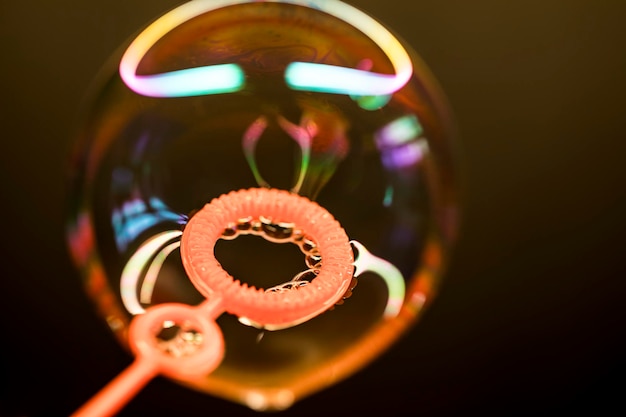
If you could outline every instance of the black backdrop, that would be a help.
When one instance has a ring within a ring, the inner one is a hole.
[[[464,160],[464,225],[456,255],[439,297],[414,330],[375,363],[344,382],[300,402],[283,415],[533,415],[580,409],[594,415],[608,414],[612,407],[623,408],[625,336],[623,304],[626,195],[624,95],[626,91],[625,2],[618,0],[507,0],[351,1],[386,22],[413,45],[440,80],[454,107],[461,135],[457,146]],[[66,416],[132,361],[95,314],[68,259],[64,238],[65,174],[72,126],[78,105],[93,75],[109,54],[133,32],[158,15],[178,4],[177,0],[36,1],[0,3],[1,181],[3,232],[0,284],[1,296],[0,416]],[[123,412],[127,416],[255,415],[242,407],[185,389],[163,379],[154,380]]]

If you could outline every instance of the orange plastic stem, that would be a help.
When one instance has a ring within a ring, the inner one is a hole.
[[[212,372],[221,363],[224,353],[224,345],[223,336],[214,319],[223,311],[221,298],[215,297],[194,307],[180,304],[168,303],[152,307],[144,314],[137,316],[132,320],[129,330],[129,344],[136,356],[135,361],[97,394],[71,416],[74,417],[105,417],[114,415],[127,403],[153,378],[159,374],[176,379],[198,378]],[[186,324],[199,331],[205,339],[196,352],[186,356],[173,356],[159,348],[155,342],[156,337],[164,322],[170,320],[180,324]]]
[[[72,417],[106,417],[114,415],[125,405],[152,379],[159,373],[158,366],[152,361],[140,355],[135,361],[72,415]]]

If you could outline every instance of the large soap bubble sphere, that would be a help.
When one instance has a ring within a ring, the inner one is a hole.
[[[201,380],[180,381],[196,389],[237,401],[256,409],[279,409],[352,373],[376,357],[405,331],[435,294],[456,230],[456,207],[448,111],[435,83],[419,59],[387,29],[359,10],[337,0],[285,0],[281,1],[195,0],[163,16],[130,41],[109,64],[85,112],[73,161],[73,192],[68,233],[72,254],[84,277],[87,292],[122,343],[127,344],[129,322],[151,306],[171,302],[197,305],[216,290],[202,277],[190,277],[180,244],[197,211],[217,197],[266,190],[320,207],[332,216],[349,237],[354,261],[339,295],[309,315],[272,322],[254,318],[230,308],[216,320],[224,335],[225,355],[221,366]],[[311,236],[288,218],[266,212],[239,217],[222,225],[213,253],[219,264],[243,288],[264,294],[312,291],[327,260],[323,251],[328,239]]]

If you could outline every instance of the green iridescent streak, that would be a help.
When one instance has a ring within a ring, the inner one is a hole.
[[[301,147],[300,164],[296,178],[296,182],[291,191],[308,197],[314,199],[336,171],[338,160],[343,159],[334,153],[319,155],[312,155],[311,148],[307,147]],[[265,180],[261,174],[254,154],[254,150],[250,149],[244,149],[244,155],[256,182],[260,187],[270,187],[270,184]]]
[[[319,193],[335,173],[340,157],[333,153],[310,157],[310,152],[306,152],[306,158],[303,151],[302,164],[300,174],[300,179],[297,187],[292,190],[311,199],[315,199]]]
[[[261,175],[256,161],[253,150],[251,153],[248,149],[244,149],[244,154],[247,162],[257,183],[261,187],[270,187],[269,183],[267,183]]]
[[[311,157],[311,151],[310,146],[301,146],[301,160],[300,167],[298,173],[298,181],[297,179],[296,184],[292,189],[292,191],[299,194],[303,185],[309,169]]]

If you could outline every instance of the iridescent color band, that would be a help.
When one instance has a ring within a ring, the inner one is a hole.
[[[290,63],[286,68],[285,77],[286,82],[293,90],[312,91],[361,96],[377,96],[391,94],[403,87],[412,76],[413,70],[410,58],[398,40],[384,27],[366,14],[351,6],[336,0],[264,0],[268,2],[286,3],[306,7],[324,12],[341,19],[362,32],[376,43],[387,55],[395,70],[395,75],[377,73],[356,69],[315,63],[299,62]],[[252,0],[193,0],[171,11],[146,28],[131,44],[122,57],[119,68],[120,76],[129,88],[139,94],[152,97],[182,97],[235,92],[241,90],[245,84],[245,74],[237,64],[223,64],[183,69],[160,74],[148,75],[137,75],[136,71],[142,59],[157,41],[174,28],[199,15],[224,7],[241,4],[250,3]]]

